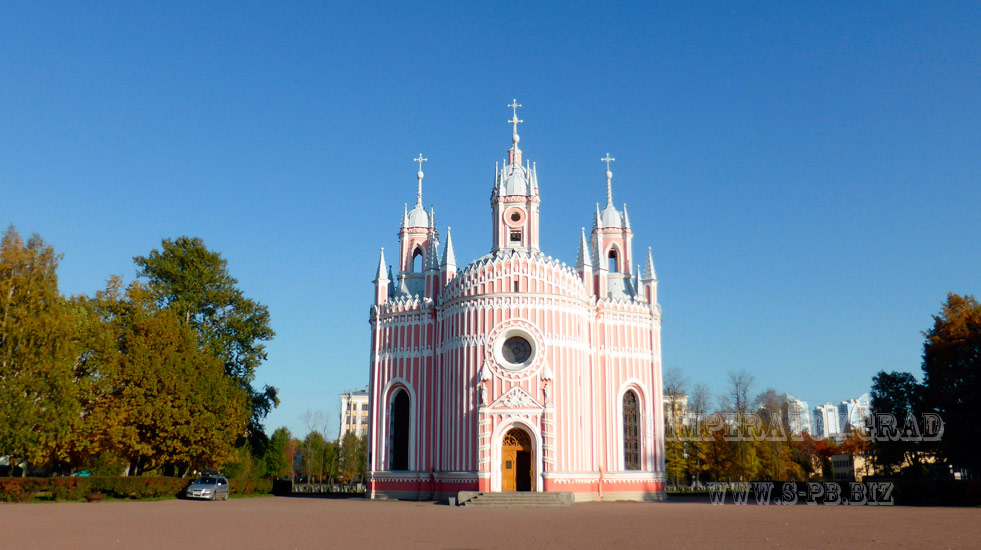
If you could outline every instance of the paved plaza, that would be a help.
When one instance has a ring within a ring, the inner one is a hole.
[[[976,548],[981,536],[981,509],[956,508],[780,506],[719,506],[694,502],[641,503],[583,503],[570,508],[517,509],[493,508],[461,508],[427,503],[270,497],[211,502],[174,500],[147,502],[0,504],[0,548],[146,549],[167,548],[249,549],[254,548],[299,549],[340,548],[388,549],[595,548],[793,548],[885,549]]]

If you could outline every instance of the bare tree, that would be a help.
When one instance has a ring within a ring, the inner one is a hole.
[[[708,414],[711,400],[712,394],[707,385],[703,383],[698,383],[693,388],[689,397],[688,406],[689,412],[696,415],[701,415]]]
[[[750,407],[749,396],[750,389],[754,381],[754,376],[744,369],[737,371],[731,371],[728,373],[729,385],[729,396],[731,400],[731,404],[736,412],[741,413],[746,413]]]
[[[307,409],[300,417],[302,421],[307,428],[309,432],[317,432],[327,440],[327,431],[329,427],[329,422],[327,414],[322,410],[315,410]]]
[[[673,397],[685,394],[687,383],[687,379],[681,369],[677,367],[672,367],[665,370],[663,374],[663,395]]]

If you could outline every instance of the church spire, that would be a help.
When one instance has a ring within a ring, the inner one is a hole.
[[[428,161],[428,159],[423,157],[421,152],[418,157],[412,160],[419,163],[419,169],[417,173],[418,184],[417,195],[417,201],[416,206],[420,208],[422,207],[422,184],[424,176],[424,173],[422,169],[422,163]]]
[[[513,146],[509,152],[509,159],[511,164],[521,164],[521,152],[519,145],[520,137],[517,132],[517,125],[524,122],[517,118],[517,109],[523,106],[521,104],[517,104],[516,99],[513,99],[512,104],[507,105],[513,109],[513,117],[507,122],[513,126],[512,137]]]
[[[606,172],[607,188],[607,208],[612,207],[612,185],[611,187],[612,174],[610,166],[611,162],[615,161],[615,158],[611,158],[608,152],[605,157],[599,160],[606,162],[607,168]]]
[[[402,224],[402,228],[406,228],[408,225],[408,214],[407,203],[404,203],[404,210]]]

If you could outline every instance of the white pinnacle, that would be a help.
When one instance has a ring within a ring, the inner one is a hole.
[[[576,267],[591,266],[591,262],[588,245],[585,235],[585,230],[583,226],[581,229],[581,241],[577,257]]]
[[[644,280],[656,280],[656,274],[653,261],[652,254],[652,250],[649,246],[648,251],[648,255],[644,275]]]
[[[451,228],[447,226],[447,232],[446,239],[447,237],[446,247],[444,252],[443,267],[456,267],[455,258],[455,254],[453,248],[451,236]]]
[[[388,279],[386,273],[385,267],[384,248],[382,247],[380,251],[380,256],[378,269],[376,275],[376,282],[380,282],[387,283]]]

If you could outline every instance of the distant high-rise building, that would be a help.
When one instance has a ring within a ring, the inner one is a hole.
[[[843,432],[853,427],[860,429],[864,429],[866,420],[870,414],[869,394],[865,393],[858,398],[844,401],[839,404],[838,408],[839,424]]]
[[[821,437],[832,437],[841,433],[838,415],[838,408],[832,403],[829,402],[823,405],[813,408],[813,417],[814,431],[813,435]]]
[[[811,418],[807,402],[798,399],[790,394],[786,394],[785,399],[787,406],[786,419],[790,432],[794,435],[800,435],[805,431],[811,432]]]
[[[369,395],[366,388],[365,390],[349,392],[341,395],[339,439],[342,440],[347,433],[352,432],[359,437],[367,433],[369,418]]]

